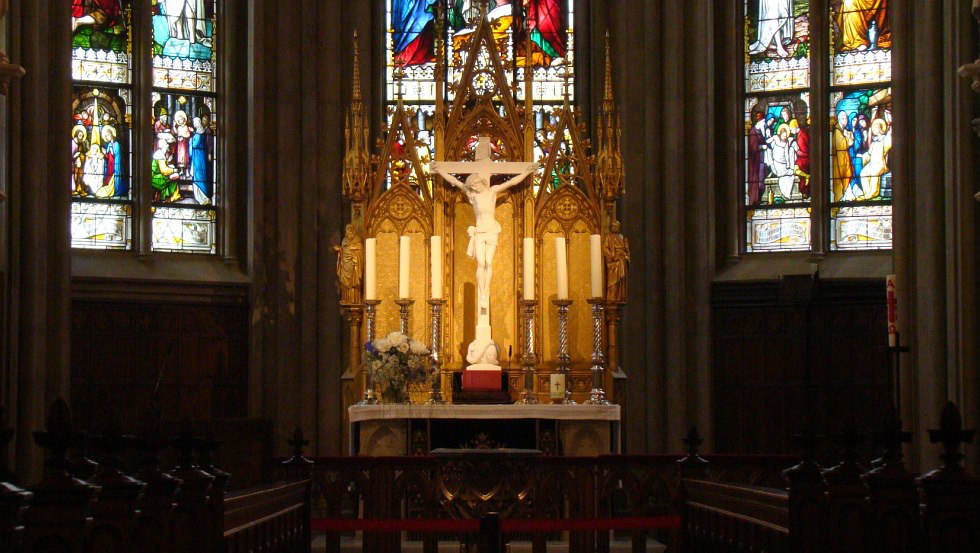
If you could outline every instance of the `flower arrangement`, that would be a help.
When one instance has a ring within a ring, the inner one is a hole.
[[[429,363],[429,350],[425,345],[400,332],[392,332],[386,336],[376,339],[365,344],[364,363],[377,389],[385,402],[401,402],[407,400],[408,384],[424,384],[434,374]]]

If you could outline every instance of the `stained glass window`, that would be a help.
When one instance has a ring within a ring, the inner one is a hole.
[[[891,31],[887,0],[843,0],[834,4],[831,19],[832,57],[831,61],[830,126],[830,246],[832,250],[890,249],[892,242],[892,176],[889,167],[889,156],[892,142],[891,47]]]
[[[216,12],[215,0],[158,0],[152,10],[152,42],[153,90],[151,99],[153,124],[146,132],[152,134],[154,146],[149,164],[153,216],[151,242],[154,251],[195,252],[215,253],[215,233],[216,209],[216,155],[215,132],[218,120],[215,98],[216,75],[215,32]]]
[[[73,93],[71,111],[72,120],[71,135],[71,234],[73,247],[97,249],[129,249],[132,245],[133,195],[130,183],[132,102],[132,37],[130,31],[131,6],[128,0],[95,0],[88,2],[73,0],[71,6]]]
[[[808,250],[811,246],[811,183],[809,179],[810,123],[810,47],[809,2],[786,0],[748,0],[745,4],[746,29],[745,52],[745,122],[744,200],[746,219],[746,251],[753,252]]]
[[[426,145],[424,154],[434,155],[433,119],[437,80],[435,40],[437,29],[443,30],[445,43],[445,78],[451,83],[457,80],[465,59],[466,48],[476,28],[476,19],[480,14],[478,1],[464,0],[387,0],[386,77],[386,97],[389,107],[397,103],[398,91],[395,75],[397,70],[401,75],[401,92],[404,103],[418,109],[417,141]],[[524,71],[530,65],[533,79],[537,136],[544,138],[549,131],[547,126],[554,121],[553,110],[562,105],[566,70],[570,73],[574,46],[574,0],[526,0],[522,2],[495,0],[487,14],[499,51],[519,101],[524,99]],[[449,86],[445,98],[452,101],[454,91]],[[569,78],[569,93],[574,94],[573,83]]]
[[[217,211],[220,201],[216,137],[218,114],[216,79],[216,0],[72,0],[72,68],[74,81],[72,143],[72,246],[82,248],[133,249],[133,222],[149,214],[150,248],[154,251],[215,253]],[[152,89],[148,98],[135,95],[131,85],[142,56],[150,59]],[[137,142],[153,146],[133,160],[133,134],[151,139]],[[133,21],[151,21],[147,29],[131,27]],[[152,119],[134,118],[133,113],[152,113]],[[133,55],[134,34],[138,44],[146,45]],[[133,173],[134,163],[141,171]],[[143,182],[133,180],[136,173]]]
[[[891,248],[891,175],[888,165],[892,124],[891,95],[891,38],[887,0],[745,0],[744,147],[743,178],[746,252],[769,252],[819,249],[844,250]],[[812,52],[810,19],[813,13],[829,13],[829,52]],[[814,139],[822,142],[831,156],[825,170],[831,186],[812,182],[814,164],[810,154]],[[830,116],[813,124],[810,109],[812,97],[828,98]],[[826,236],[815,236],[811,231],[814,216],[830,221]],[[825,211],[813,214],[812,197],[820,196]],[[830,75],[826,85],[815,87],[814,73]]]

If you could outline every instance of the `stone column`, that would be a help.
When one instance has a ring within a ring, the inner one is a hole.
[[[622,216],[623,232],[633,246],[629,287],[631,297],[623,318],[622,368],[628,374],[625,444],[628,452],[657,452],[671,450],[694,424],[703,430],[710,444],[710,342],[709,309],[715,202],[715,153],[718,144],[731,144],[731,138],[717,139],[718,128],[712,72],[716,52],[731,49],[715,45],[715,3],[674,0],[658,3],[631,1],[607,3],[611,32],[614,84],[622,113],[626,192]],[[676,118],[683,117],[686,123],[678,126]]]
[[[12,82],[3,115],[9,123],[3,139],[9,143],[10,158],[0,161],[7,184],[7,198],[1,218],[9,232],[3,254],[10,275],[2,324],[4,350],[0,365],[0,389],[9,408],[16,433],[16,471],[24,482],[36,482],[40,476],[41,453],[32,443],[30,432],[43,427],[46,407],[59,397],[67,397],[69,382],[69,197],[67,184],[70,178],[68,142],[64,138],[70,131],[70,12],[67,3],[55,0],[14,2],[5,22],[9,31],[7,49],[10,58],[28,69],[21,81]]]
[[[341,452],[343,346],[343,326],[335,283],[335,255],[330,246],[340,243],[344,225],[341,192],[345,108],[349,99],[352,21],[371,6],[369,2],[345,3],[335,0],[299,0],[285,10],[279,2],[260,0],[253,3],[249,21],[252,49],[250,53],[249,170],[252,199],[250,242],[253,255],[252,348],[250,359],[250,415],[269,416],[275,421],[274,442],[278,454],[287,452],[287,435],[297,426],[308,430],[316,454]]]

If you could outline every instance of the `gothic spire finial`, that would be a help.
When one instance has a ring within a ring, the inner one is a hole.
[[[605,34],[605,78],[604,101],[604,106],[608,111],[612,106],[614,100],[613,93],[611,71],[611,57],[610,38],[608,29]]]
[[[361,85],[359,61],[358,32],[354,29],[353,38],[353,89],[352,100],[358,102],[362,100],[361,91]]]

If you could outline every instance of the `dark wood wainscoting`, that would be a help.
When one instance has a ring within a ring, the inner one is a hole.
[[[116,409],[124,421],[146,411],[151,401],[156,400],[164,420],[230,418],[246,417],[247,407],[248,312],[245,288],[239,294],[207,295],[174,299],[151,297],[143,301],[135,291],[127,300],[114,297],[97,299],[76,293],[72,303],[71,361],[72,365],[71,397],[73,410],[80,420],[99,422],[110,407]]]
[[[846,428],[866,433],[877,429],[891,399],[891,383],[887,367],[887,356],[882,348],[887,345],[885,291],[884,281],[831,281],[802,277],[788,277],[775,282],[717,283],[713,286],[712,309],[713,341],[713,405],[716,452],[750,454],[780,454],[798,451],[791,437],[810,426],[817,435],[829,436]]]

